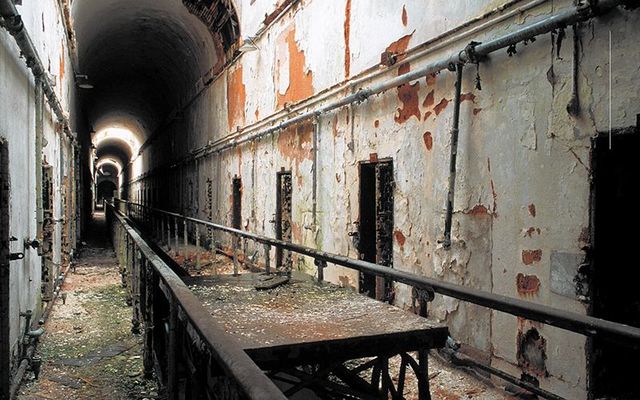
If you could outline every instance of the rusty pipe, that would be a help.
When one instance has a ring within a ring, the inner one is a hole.
[[[597,336],[629,346],[636,347],[640,346],[640,328],[556,308],[515,298],[447,282],[373,263],[315,249],[305,246],[233,228],[207,221],[184,216],[176,213],[155,209],[160,213],[202,224],[210,228],[248,238],[262,244],[266,244],[338,265],[389,279],[415,287],[432,290],[437,293],[492,309],[543,323],[586,336]],[[117,216],[122,214],[110,205],[109,207]],[[130,203],[124,200],[113,199],[118,202]]]
[[[4,27],[14,38],[25,60],[27,67],[31,69],[36,82],[41,81],[44,92],[49,104],[58,120],[63,126],[64,131],[71,141],[75,141],[75,134],[71,131],[69,122],[62,107],[61,103],[54,91],[53,84],[39,56],[34,44],[25,27],[21,16],[18,12],[12,0],[0,0],[0,16],[4,21]]]
[[[489,41],[477,44],[474,42],[450,56],[411,71],[381,83],[367,87],[336,101],[298,115],[258,132],[240,137],[233,137],[227,141],[210,147],[204,154],[220,152],[252,140],[256,140],[308,119],[317,117],[328,112],[353,103],[363,102],[371,96],[402,85],[449,68],[458,64],[475,63],[492,53],[496,51],[550,31],[586,20],[607,12],[623,3],[623,0],[600,0],[595,4],[578,5],[550,17]]]
[[[459,128],[461,93],[461,84],[463,76],[463,64],[456,64],[456,77],[453,118],[451,132],[450,159],[448,185],[448,191],[446,205],[446,210],[444,236],[442,242],[444,249],[449,249],[451,245],[451,232],[454,203],[455,189],[455,185],[457,170],[457,156],[458,150]]]

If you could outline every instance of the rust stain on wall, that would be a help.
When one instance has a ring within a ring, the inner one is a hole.
[[[64,55],[65,51],[64,49],[64,45],[61,41],[61,49],[59,61],[59,66],[60,82],[64,82],[65,70],[65,60]]]
[[[345,74],[345,78],[350,78],[350,30],[351,8],[351,0],[347,0],[345,8],[344,34],[345,50],[345,57],[344,64]]]
[[[490,216],[491,214],[488,208],[485,206],[481,204],[477,204],[471,209],[464,213],[473,216]]]
[[[528,206],[528,210],[529,214],[533,217],[536,217],[536,208],[534,204],[529,204]]]
[[[297,1],[299,0],[284,0],[272,13],[268,14],[265,14],[265,17],[263,21],[264,26],[267,26],[273,22],[279,15],[283,13],[286,8],[292,3]]]
[[[237,126],[241,126],[244,124],[245,116],[245,109],[246,93],[245,86],[243,82],[243,73],[242,64],[238,64],[238,67],[234,70],[229,72],[227,76],[227,91],[228,121],[229,129],[234,130]]]
[[[540,249],[536,249],[534,250],[523,250],[522,253],[522,262],[526,265],[531,265],[531,264],[540,262],[542,257],[542,250]]]
[[[259,110],[260,109],[256,108],[254,113],[255,115],[256,120],[259,120],[260,112],[259,114]]]
[[[525,232],[525,236],[532,237],[533,234],[536,233],[537,233],[539,236],[541,232],[539,228],[531,227],[529,227]]]
[[[301,226],[297,223],[293,221],[291,225],[292,235],[294,243],[302,243],[302,230]]]
[[[300,50],[295,39],[295,27],[292,27],[286,34],[284,40],[287,46],[288,52],[289,84],[284,94],[277,93],[277,108],[283,107],[287,103],[293,103],[307,98],[313,95],[313,74],[311,70],[305,71],[305,56],[304,51]]]
[[[406,8],[403,4],[402,15],[402,24],[406,27],[408,23],[408,17],[406,9]]]
[[[413,84],[403,84],[397,88],[399,101],[402,103],[402,107],[397,109],[397,113],[394,117],[395,122],[400,124],[404,123],[414,115],[420,122],[421,116],[421,112],[419,106],[418,92],[420,87],[420,82],[416,82]],[[405,56],[408,45],[413,33],[403,36],[403,37],[392,43],[386,48],[386,52],[390,52],[398,55],[398,61],[402,60]],[[405,64],[398,68],[398,75],[404,74],[410,71],[410,64]]]
[[[312,158],[312,142],[313,126],[311,122],[304,123],[289,127],[281,131],[278,137],[277,145],[279,150],[283,157],[293,160],[296,166],[303,160]]]
[[[438,115],[448,106],[449,102],[450,101],[445,98],[442,98],[442,99],[433,109],[436,115]]]
[[[437,74],[435,73],[431,74],[428,74],[426,77],[426,82],[427,86],[431,86],[435,84]]]
[[[428,112],[425,112],[424,116],[423,121],[426,121],[428,117],[432,115],[432,112],[430,111],[426,111]]]
[[[434,90],[431,90],[427,95],[425,98],[425,99],[422,104],[424,108],[430,108],[434,103]]]
[[[423,139],[426,147],[428,151],[432,150],[433,144],[433,140],[431,132],[428,131],[423,134]]]
[[[374,127],[377,128],[379,127],[379,120],[375,120],[374,123]]]
[[[531,374],[541,377],[546,377],[549,375],[546,367],[546,339],[542,336],[541,336],[536,328],[531,328],[526,333],[518,332],[517,341],[517,355],[518,365],[525,371]]]
[[[538,293],[540,286],[540,282],[537,276],[533,275],[525,275],[519,272],[516,278],[516,282],[517,290],[520,295],[534,295]]]
[[[413,33],[406,35],[395,41],[390,44],[386,49],[387,52],[390,52],[398,55],[398,61],[402,60],[405,56],[404,54],[408,47],[409,41],[411,40]]]
[[[473,108],[472,113],[473,111],[473,115],[476,115],[482,111],[482,108]]]
[[[492,192],[493,204],[493,213],[494,217],[498,217],[497,210],[497,194],[495,189],[495,185],[493,180],[491,177],[490,182],[490,184]],[[491,175],[491,167],[490,158],[487,158],[487,168],[490,175]]]
[[[405,243],[406,239],[406,238],[402,231],[398,230],[395,230],[394,233],[394,237],[396,241],[400,246],[402,249]]]
[[[469,93],[462,93],[460,96],[460,101],[462,102],[467,101],[471,101],[475,103],[476,95],[471,92],[467,92]]]

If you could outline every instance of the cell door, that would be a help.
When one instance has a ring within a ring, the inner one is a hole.
[[[358,247],[360,259],[389,267],[393,267],[393,226],[394,192],[393,165],[391,160],[380,160],[382,161],[360,163],[359,221],[358,240]],[[382,301],[392,301],[392,282],[366,273],[360,273],[360,292]]]
[[[233,177],[232,190],[232,227],[236,229],[241,229],[241,225],[242,216],[241,218],[242,208],[241,200],[242,188],[242,183],[240,177]]]
[[[640,271],[637,267],[637,249],[638,243],[637,228],[640,224],[640,214],[635,211],[638,203],[637,188],[640,177],[637,152],[640,147],[640,135],[637,129],[635,133],[613,135],[610,148],[608,135],[595,139],[593,154],[593,207],[593,264],[591,284],[592,294],[592,315],[601,318],[640,328],[640,293],[638,286]],[[640,357],[640,348],[633,349],[596,337],[592,339],[591,366],[591,398],[605,398],[636,399],[640,398],[640,386],[637,381],[638,369],[633,367]]]
[[[275,230],[277,239],[289,242],[292,240],[292,232],[291,228],[292,216],[292,176],[290,171],[282,171],[277,173],[276,211],[275,216]],[[284,267],[285,270],[290,270],[292,266],[292,259],[290,251],[276,248],[276,268],[280,269]]]
[[[10,236],[9,227],[9,194],[8,147],[6,142],[0,138],[0,399],[8,399],[10,387],[10,345],[9,341],[10,327],[9,323],[10,309],[9,254],[9,240]]]

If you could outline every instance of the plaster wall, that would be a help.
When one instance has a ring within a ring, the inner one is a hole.
[[[42,310],[41,289],[42,258],[34,248],[23,249],[23,240],[43,239],[37,237],[36,200],[36,191],[41,189],[40,183],[36,182],[36,157],[42,157],[53,167],[54,207],[54,219],[61,220],[69,215],[75,217],[75,211],[66,216],[62,214],[62,192],[65,188],[62,180],[69,172],[71,150],[69,141],[56,132],[55,117],[45,100],[43,128],[44,147],[41,155],[36,155],[36,90],[33,76],[20,55],[20,50],[12,37],[4,29],[0,29],[0,135],[7,140],[9,148],[10,198],[9,210],[10,218],[10,234],[18,240],[10,242],[11,252],[24,252],[24,259],[10,262],[10,340],[14,356],[19,351],[18,344],[24,330],[24,320],[18,313],[30,310],[35,311],[33,321],[37,321]],[[56,84],[55,89],[64,109],[73,114],[71,99],[75,98],[73,75],[66,34],[57,0],[27,2],[18,8],[26,28],[45,66]],[[52,259],[55,277],[59,271],[62,260],[62,223],[57,223],[55,227]]]
[[[608,127],[608,70],[614,67],[612,127],[634,126],[640,110],[638,95],[640,55],[636,50],[640,13],[618,10],[579,27],[578,80],[579,115],[573,116],[566,111],[572,96],[573,31],[568,27],[564,40],[550,34],[539,36],[534,43],[517,45],[517,54],[508,56],[505,48],[476,66],[466,66],[463,82],[452,248],[446,251],[439,243],[443,235],[455,77],[447,71],[422,79],[254,141],[200,158],[190,156],[194,151],[375,67],[386,50],[402,55],[407,49],[439,47],[407,67],[391,68],[380,77],[357,84],[356,89],[391,77],[462,50],[471,40],[484,41],[546,17],[573,4],[569,1],[550,2],[491,25],[501,12],[461,31],[486,23],[488,28],[458,40],[427,42],[443,32],[502,5],[505,1],[405,2],[335,1],[308,0],[297,2],[256,40],[258,50],[245,53],[189,105],[145,153],[144,172],[130,182],[132,194],[159,187],[159,206],[230,225],[232,177],[242,178],[242,227],[247,230],[274,236],[276,171],[291,170],[293,177],[293,242],[356,258],[358,254],[349,235],[358,219],[359,162],[377,158],[393,159],[395,184],[393,266],[442,280],[585,314],[587,306],[576,296],[552,292],[550,279],[554,254],[567,253],[579,264],[584,258],[583,247],[589,243],[590,140]],[[587,367],[585,337],[438,295],[430,307],[432,317],[448,323],[453,337],[485,353],[490,363],[515,375],[525,372],[539,380],[541,387],[568,398],[587,398]],[[544,339],[546,359],[543,369],[533,370],[517,360],[519,337],[534,327]],[[244,37],[258,31],[263,17],[279,5],[244,0],[236,2]],[[324,277],[343,286],[358,287],[358,274],[332,265]],[[397,284],[395,304],[407,309],[411,301],[411,289]],[[313,260],[294,258],[295,267],[314,273]],[[613,34],[612,67],[608,55],[608,31]],[[347,86],[328,101],[337,99],[351,91]],[[476,88],[476,75],[480,78],[482,90]],[[318,176],[314,192],[313,170]],[[169,179],[171,191],[163,189]]]

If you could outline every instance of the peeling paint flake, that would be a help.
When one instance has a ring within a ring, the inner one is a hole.
[[[242,64],[239,64],[238,67],[227,75],[228,123],[230,130],[234,130],[238,126],[244,125],[245,115],[245,109],[246,93],[245,86],[243,82],[243,73]]]
[[[407,83],[402,85],[397,88],[398,94],[398,98],[403,106],[397,109],[397,113],[394,117],[395,122],[399,124],[405,123],[414,115],[420,122],[421,118],[421,113],[419,105],[419,99],[418,94],[420,86],[419,81],[412,84]],[[398,60],[402,60],[407,49],[408,45],[413,33],[411,33],[390,44],[386,49],[385,53],[392,53],[398,55]],[[402,75],[410,71],[410,64],[405,64],[398,68],[398,75]]]
[[[442,98],[440,102],[435,106],[433,110],[434,110],[435,114],[438,115],[448,106],[449,102],[449,100],[445,98]]]
[[[350,47],[350,31],[351,9],[351,0],[346,1],[345,11],[344,32],[345,52],[344,56],[345,58],[344,62],[345,74],[345,78],[350,78],[350,64],[351,60]]]
[[[540,262],[542,258],[542,251],[541,249],[537,249],[535,250],[523,250],[522,253],[522,262],[526,265],[532,265],[532,264]]]
[[[300,50],[295,39],[295,27],[292,27],[281,38],[286,45],[288,62],[287,69],[288,67],[288,84],[283,94],[278,90],[277,97],[277,108],[285,107],[285,104],[290,104],[307,98],[313,95],[313,74],[311,70],[305,71],[306,60],[304,51]],[[277,74],[277,79],[284,79],[285,74]],[[279,81],[278,87],[284,87],[286,82]],[[281,61],[282,53],[277,60]],[[285,68],[282,64],[279,68]]]
[[[425,146],[429,151],[432,150],[433,144],[433,140],[431,132],[428,131],[423,134],[423,138],[425,145]]]
[[[520,295],[534,295],[538,293],[540,286],[540,282],[537,276],[533,275],[525,275],[519,272],[516,278],[516,282],[517,290]]]
[[[309,121],[298,125],[289,127],[281,131],[278,137],[277,145],[280,153],[285,157],[294,161],[296,165],[306,159],[312,159],[312,143],[313,125]]]
[[[401,17],[403,26],[405,26],[405,28],[408,24],[408,16],[407,12],[406,7],[404,4],[402,10],[402,15]]]

